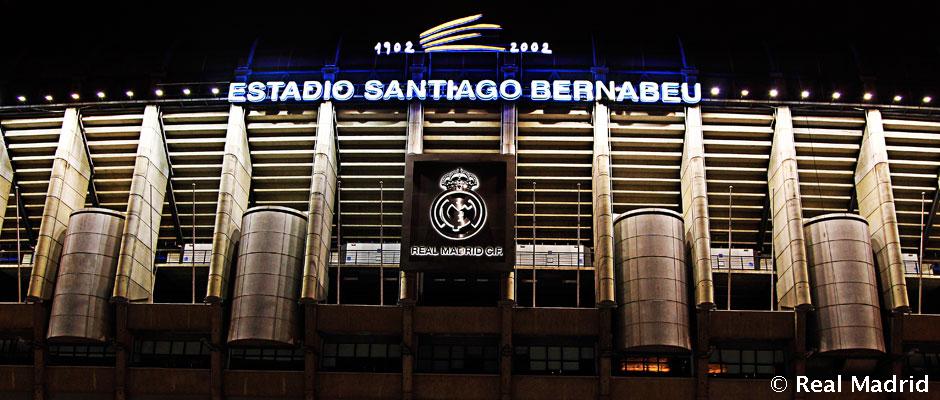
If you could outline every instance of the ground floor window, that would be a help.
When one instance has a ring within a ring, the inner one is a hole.
[[[228,364],[230,369],[251,369],[274,370],[304,370],[304,353],[303,349],[297,348],[267,348],[245,347],[234,347],[229,350]]]
[[[5,365],[25,365],[33,363],[33,355],[31,346],[26,341],[19,338],[0,338],[0,364]]]
[[[417,372],[444,373],[473,373],[494,374],[498,372],[498,337],[470,337],[436,336],[429,335],[418,338],[419,342],[417,354]]]
[[[908,355],[906,361],[906,368],[909,374],[916,376],[921,375],[940,376],[940,351],[927,351],[913,350],[908,352]]]
[[[109,345],[87,344],[50,344],[48,347],[49,365],[56,365],[83,366],[113,366],[115,359],[115,352],[113,347]]]
[[[357,337],[343,336],[341,337],[324,337],[321,353],[320,366],[325,371],[374,372],[401,372],[401,347],[399,338],[365,337]]]
[[[198,338],[158,339],[148,338],[143,338],[135,340],[132,362],[135,366],[171,368],[209,368],[210,360],[209,356],[210,350],[207,342]]]
[[[783,374],[786,366],[782,350],[768,349],[738,349],[720,348],[713,351],[709,359],[708,372],[713,376],[745,378],[760,378],[771,377]]]
[[[619,367],[617,370],[618,375],[633,376],[691,376],[691,356],[673,355],[643,354],[625,354],[619,360]]]
[[[513,361],[515,373],[526,374],[571,375],[595,375],[595,346],[562,345],[519,345],[515,346]]]

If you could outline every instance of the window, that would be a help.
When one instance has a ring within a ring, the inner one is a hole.
[[[909,374],[917,375],[924,374],[935,376],[940,375],[940,353],[934,352],[924,352],[916,350],[910,352],[906,361],[906,366]]]
[[[621,358],[618,370],[620,375],[643,376],[691,376],[691,359],[688,357],[683,357],[659,355],[627,355]]]
[[[92,344],[84,345],[52,344],[48,346],[49,364],[52,365],[94,366],[113,366],[115,357],[114,349],[109,345],[98,345]]]
[[[320,365],[324,371],[379,372],[401,372],[401,347],[397,338],[378,338],[370,337],[358,338],[344,337],[342,338],[325,338],[322,347]]]
[[[419,339],[419,345],[417,355],[417,372],[447,373],[481,373],[494,374],[498,372],[498,338],[483,338],[475,337],[467,338],[427,336]]]
[[[595,371],[595,350],[593,346],[563,346],[541,345],[531,345],[527,346],[515,346],[514,367],[516,373],[525,374],[577,375],[593,375]]]
[[[18,338],[4,338],[0,340],[0,364],[7,365],[23,365],[32,364],[32,350],[26,341]]]
[[[295,348],[251,348],[235,347],[229,349],[229,356],[228,363],[230,369],[255,369],[278,370],[304,370],[304,353],[303,349]]]
[[[716,349],[712,354],[709,361],[708,372],[713,376],[754,378],[759,377],[770,377],[783,374],[785,370],[785,362],[782,350],[775,350],[767,349],[763,350],[749,349]]]
[[[159,340],[144,339],[135,341],[134,355],[132,361],[135,366],[161,367],[168,368],[209,368],[209,349],[208,344],[201,340],[197,339]]]

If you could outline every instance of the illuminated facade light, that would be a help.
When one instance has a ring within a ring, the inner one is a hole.
[[[803,90],[800,95],[802,99],[805,99],[809,97],[810,96],[810,92],[806,90]]]
[[[741,97],[747,97],[749,94],[749,90],[745,89],[744,89],[740,91]]]
[[[129,90],[125,92],[125,93],[128,98],[133,98],[134,96],[134,92],[130,90]]]
[[[833,100],[837,100],[841,98],[841,93],[837,91],[834,91],[831,96]]]
[[[164,95],[164,91],[161,89],[156,89],[154,93],[155,93],[156,96],[161,97]]]
[[[50,102],[54,100],[53,96],[51,95],[46,95],[44,98],[45,100]]]
[[[184,88],[182,91],[183,94],[187,96],[189,96],[191,94],[191,90],[188,88]]]
[[[863,94],[863,100],[868,101],[872,100],[873,98],[873,94],[869,92],[867,92]]]
[[[71,93],[70,97],[74,100],[78,100],[80,99],[80,95],[77,93]]]
[[[103,91],[100,91],[96,93],[96,94],[99,99],[103,99],[107,96],[106,95]]]
[[[931,102],[932,100],[931,96],[924,96],[922,100],[922,102],[926,104]]]
[[[710,89],[710,94],[713,96],[718,96],[720,93],[720,88],[716,86]]]
[[[900,95],[896,95],[893,97],[893,101],[895,102],[899,102],[903,100],[903,97]]]
[[[219,88],[215,87],[211,88],[211,93],[214,95],[218,95],[220,92]]]
[[[26,102],[27,98],[25,96],[21,95],[16,97],[19,102]]]
[[[775,98],[779,95],[779,91],[776,89],[771,89],[769,92],[769,96],[772,98]]]

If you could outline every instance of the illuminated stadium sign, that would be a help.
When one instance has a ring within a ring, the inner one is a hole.
[[[456,19],[435,26],[419,34],[418,45],[422,48],[417,51],[412,41],[400,42],[377,42],[374,48],[377,55],[385,55],[402,53],[409,54],[417,52],[434,53],[461,52],[498,52],[548,54],[553,53],[548,42],[530,41],[508,43],[508,50],[506,44],[481,43],[472,43],[473,39],[481,38],[486,32],[499,32],[502,28],[499,24],[475,23],[483,17],[482,13],[470,16]]]
[[[324,100],[343,101],[358,99],[370,101],[408,100],[486,101],[515,101],[525,96],[534,101],[578,102],[606,101],[624,103],[640,103],[695,104],[701,100],[701,87],[699,83],[660,82],[642,81],[635,84],[629,81],[552,80],[532,80],[526,90],[518,80],[508,79],[498,83],[492,80],[425,80],[389,81],[369,80],[364,83],[362,93],[358,92],[357,86],[348,80],[330,81],[304,81],[234,82],[229,85],[228,98],[232,103],[253,102],[307,102]]]

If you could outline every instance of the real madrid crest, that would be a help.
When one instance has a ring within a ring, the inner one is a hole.
[[[444,191],[438,195],[432,203],[430,209],[430,214],[432,225],[436,232],[443,237],[453,240],[462,240],[470,238],[479,232],[486,223],[487,215],[486,205],[482,198],[475,191],[479,186],[479,180],[476,175],[462,168],[458,168],[443,175],[440,180],[439,185]]]

